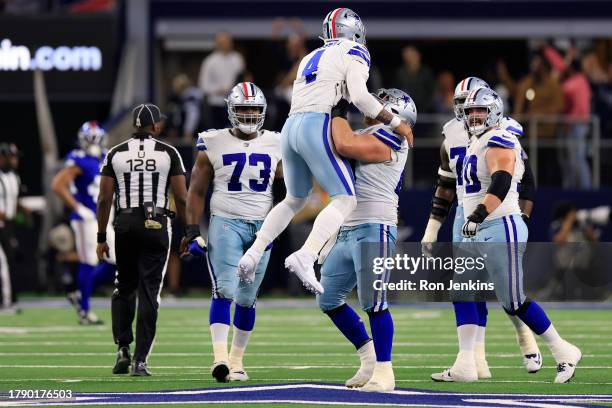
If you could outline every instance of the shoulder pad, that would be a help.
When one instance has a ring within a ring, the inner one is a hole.
[[[196,144],[196,149],[200,151],[204,151],[208,149],[207,142],[210,142],[212,138],[220,134],[220,130],[216,129],[209,129],[198,133],[198,138]]]
[[[514,149],[516,145],[519,145],[517,138],[510,132],[504,129],[498,128],[494,128],[485,133],[484,137],[486,138],[486,147],[498,147],[503,148]]]
[[[369,52],[365,46],[350,40],[345,42],[349,44],[343,44],[343,46],[347,48],[347,54],[356,60],[370,67],[371,63],[371,58]]]
[[[389,127],[385,125],[377,125],[368,129],[368,133],[374,134],[373,135],[388,146],[395,151],[401,150],[403,142],[402,138],[398,135]]]
[[[462,121],[457,119],[458,118],[453,118],[444,124],[442,132],[445,136],[449,133],[455,132],[460,129],[464,129]]]

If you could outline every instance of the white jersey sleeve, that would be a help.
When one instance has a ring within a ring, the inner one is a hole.
[[[482,202],[491,183],[491,175],[488,168],[486,156],[488,151],[493,148],[500,148],[512,150],[516,158],[514,171],[510,188],[503,202],[486,219],[490,220],[513,214],[520,214],[518,187],[524,172],[524,164],[522,158],[522,148],[518,139],[511,133],[504,129],[495,128],[486,132],[470,144],[463,165],[463,173],[465,194],[463,198],[464,212],[466,218],[475,210],[476,206]]]
[[[256,138],[249,140],[240,139],[232,134],[229,129],[208,131],[200,133],[196,146],[198,150],[206,152],[214,169],[213,190],[210,205],[210,214],[235,219],[263,220],[272,206],[272,186],[277,166],[281,159],[280,133],[261,130]]]
[[[458,202],[458,205],[462,205],[463,193],[463,177],[462,173],[463,167],[463,161],[467,151],[470,140],[470,138],[463,124],[463,121],[454,118],[445,124],[442,131],[444,138],[444,147],[449,159],[449,166],[456,182],[456,194]]]
[[[356,132],[363,134],[372,134],[392,149],[392,160],[382,163],[367,163],[357,162],[355,168],[355,186],[357,205],[353,212],[347,218],[344,225],[357,225],[367,223],[375,223],[396,226],[397,220],[398,194],[401,188],[405,164],[408,156],[409,147],[406,141],[399,138],[390,127],[383,125],[376,125]]]
[[[346,39],[326,41],[323,46],[313,51],[303,58],[298,68],[297,77],[294,82],[290,114],[305,112],[317,112],[328,113],[335,104],[343,97],[356,103],[358,107],[370,111],[376,110],[374,116],[380,112],[382,106],[372,95],[363,96],[366,81],[369,75],[370,59],[369,52],[365,46]],[[350,87],[352,94],[350,94],[347,85],[347,77],[351,73]]]

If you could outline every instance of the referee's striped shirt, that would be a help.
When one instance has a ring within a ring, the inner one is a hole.
[[[110,149],[103,163],[101,174],[115,179],[115,196],[117,209],[123,209],[141,207],[144,202],[155,202],[156,207],[169,208],[168,192],[170,183],[170,177],[185,174],[185,169],[181,157],[174,147],[155,139],[151,135],[135,133],[132,138]]]

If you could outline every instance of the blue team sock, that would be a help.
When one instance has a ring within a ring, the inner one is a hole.
[[[368,312],[371,330],[373,339],[377,362],[386,362],[391,361],[391,357],[394,329],[392,317],[388,309],[383,310],[385,311],[375,312]]]
[[[230,309],[232,300],[223,298],[212,298],[209,316],[209,324],[219,323],[223,324],[230,325]]]
[[[478,320],[478,326],[485,327],[486,327],[487,323],[488,310],[487,307],[486,302],[482,301],[480,302],[476,302],[475,301],[476,305]]]
[[[89,301],[93,291],[95,270],[95,266],[82,263],[79,266],[77,280],[78,286],[81,293],[80,307],[83,312],[89,311],[90,307]]]
[[[256,311],[254,307],[244,307],[236,303],[234,314],[233,325],[237,328],[244,331],[252,331],[255,323]]]
[[[351,307],[344,303],[342,306],[325,312],[336,326],[353,345],[354,345],[357,350],[370,340],[363,322],[359,316]]]
[[[105,283],[109,283],[113,281],[115,277],[115,271],[117,270],[116,265],[111,264],[107,262],[101,262],[94,268],[93,278],[93,282],[94,286]]]
[[[551,323],[543,309],[535,302],[531,301],[520,307],[516,314],[532,331],[538,335],[540,335],[546,331],[550,327]]]
[[[471,324],[478,325],[480,320],[478,311],[477,302],[453,302],[455,312],[456,324],[457,327],[464,325]],[[485,320],[486,322],[486,315]]]

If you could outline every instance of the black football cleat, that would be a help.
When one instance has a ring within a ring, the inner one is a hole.
[[[142,361],[135,361],[132,366],[132,371],[131,376],[150,376],[152,375],[150,371],[148,370],[147,363]]]
[[[116,362],[113,368],[113,374],[128,374],[131,363],[131,359],[128,347],[121,347],[117,353],[117,357]]]

